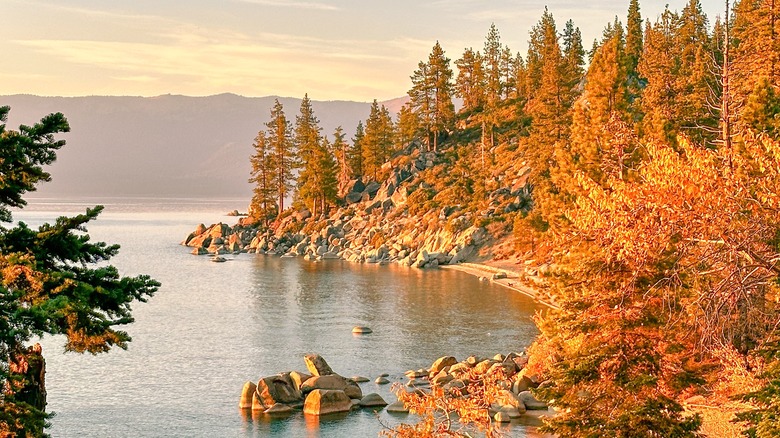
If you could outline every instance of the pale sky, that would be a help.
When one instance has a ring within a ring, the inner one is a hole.
[[[624,22],[629,0],[393,0],[0,0],[0,41],[4,41],[0,64],[0,95],[25,93],[52,96],[116,95],[155,96],[167,93],[200,96],[229,92],[254,97],[273,95],[301,98],[305,92],[314,100],[386,100],[404,95],[410,87],[409,77],[438,39],[452,61],[460,57],[466,47],[482,48],[490,23],[496,23],[503,43],[525,56],[529,29],[538,21],[546,5],[553,14],[560,31],[569,18],[581,29],[586,49],[616,15]],[[642,17],[654,21],[668,2],[670,9],[681,11],[688,0],[640,0]],[[712,24],[723,9],[722,0],[700,0]]]

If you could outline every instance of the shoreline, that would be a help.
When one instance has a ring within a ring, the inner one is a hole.
[[[440,265],[439,268],[460,271],[474,276],[487,278],[490,282],[501,286],[522,294],[547,307],[554,309],[559,309],[556,305],[540,298],[538,291],[522,284],[522,276],[519,272],[509,269],[496,267],[480,263],[464,262],[453,265]],[[506,274],[505,278],[492,279],[492,275],[498,273]]]

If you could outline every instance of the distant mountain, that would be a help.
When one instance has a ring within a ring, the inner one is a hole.
[[[151,98],[99,96],[81,97],[43,97],[27,95],[0,96],[0,106],[12,106],[7,127],[16,130],[20,124],[33,124],[45,115],[54,112],[63,112],[70,123],[71,132],[62,136],[68,143],[58,154],[58,160],[51,166],[52,182],[40,185],[35,197],[112,197],[135,196],[174,197],[237,197],[249,199],[251,187],[247,182],[253,139],[267,120],[275,97],[249,98],[231,94],[203,97],[165,95]],[[370,103],[339,101],[313,102],[313,107],[325,134],[329,136],[341,124],[350,139],[358,122],[368,117]],[[301,99],[279,98],[289,119],[294,122]],[[402,99],[394,99],[386,106],[394,112]]]

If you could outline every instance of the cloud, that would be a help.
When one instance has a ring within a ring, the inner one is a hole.
[[[245,3],[278,7],[285,7],[315,10],[335,11],[340,9],[337,7],[329,4],[316,2],[288,1],[282,0],[235,0],[240,2]]]
[[[230,91],[259,96],[272,94],[298,96],[308,92],[320,99],[345,99],[368,100],[372,98],[389,98],[387,90],[406,90],[408,60],[422,43],[411,39],[380,41],[333,40],[271,33],[253,35],[225,32],[221,30],[181,26],[163,30],[155,42],[34,39],[9,41],[41,56],[64,65],[86,66],[102,81],[131,92],[153,89],[160,93],[170,92],[195,95],[213,94]]]

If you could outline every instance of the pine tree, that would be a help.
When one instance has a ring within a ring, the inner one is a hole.
[[[383,161],[382,141],[383,137],[383,124],[381,112],[378,102],[375,99],[372,104],[369,116],[366,121],[365,135],[362,142],[363,150],[363,156],[364,174],[368,177],[375,181],[378,179],[378,173]]]
[[[571,133],[571,152],[580,169],[596,182],[603,182],[608,177],[623,179],[627,159],[637,145],[630,128],[621,125],[631,119],[628,109],[627,85],[630,80],[625,69],[622,25],[617,22],[605,29],[603,41],[593,55],[588,72],[583,94],[573,109],[573,123]],[[616,135],[619,127],[624,131],[623,135]]]
[[[730,97],[735,119],[748,122],[765,117],[769,119],[779,117],[771,105],[760,110],[756,105],[764,100],[772,88],[771,93],[776,93],[780,87],[780,35],[780,4],[775,0],[743,0],[735,3],[733,25],[731,31],[733,47],[731,51],[731,64]],[[750,117],[740,118],[743,109],[748,110],[749,106]],[[756,84],[765,84],[759,88]],[[759,116],[762,111],[765,116]]]
[[[332,201],[335,196],[337,184],[337,176],[336,163],[326,139],[321,136],[321,128],[307,95],[302,100],[299,113],[296,117],[294,141],[301,161],[301,170],[298,176],[297,191],[297,199],[310,209],[315,216],[319,213],[324,213],[328,203]]]
[[[642,118],[640,106],[640,99],[645,83],[638,70],[639,61],[643,55],[644,33],[643,21],[640,12],[639,0],[631,0],[629,5],[626,28],[625,49],[623,67],[626,73],[627,77],[626,89],[630,115],[632,122],[636,122]]]
[[[496,107],[501,99],[502,93],[502,62],[503,46],[500,40],[500,34],[495,24],[491,24],[484,46],[483,53],[483,60],[485,76],[486,103],[489,109]]]
[[[397,117],[397,145],[396,149],[401,150],[407,146],[418,137],[418,135],[421,129],[420,122],[418,115],[412,109],[408,103],[402,106]]]
[[[456,95],[463,100],[463,107],[461,111],[465,112],[474,111],[483,107],[485,103],[485,76],[481,53],[470,48],[464,51],[463,56],[455,62],[458,69],[458,75],[454,87]]]
[[[250,157],[251,171],[251,175],[249,182],[255,184],[253,191],[253,196],[250,204],[249,213],[252,218],[267,225],[269,220],[278,215],[278,208],[276,201],[277,189],[273,182],[276,178],[277,167],[274,162],[274,156],[270,147],[264,131],[259,131],[253,145],[255,153]]]
[[[555,22],[551,13],[546,8],[540,21],[532,30],[528,56],[528,70],[529,88],[534,91],[526,106],[527,113],[532,118],[531,137],[526,140],[525,154],[531,165],[534,179],[538,182],[539,176],[548,175],[554,150],[556,143],[567,138],[571,122],[569,113],[575,94],[571,88],[576,72],[566,72],[567,64],[560,47]],[[571,45],[570,50],[575,52],[575,46]]]
[[[565,84],[571,93],[575,93],[575,89],[581,81],[584,74],[584,59],[585,53],[579,28],[575,27],[572,20],[568,20],[565,25],[562,40],[562,48],[564,61],[563,73]],[[571,96],[567,100],[572,101]]]
[[[355,179],[362,178],[365,174],[365,170],[363,158],[364,154],[364,146],[365,132],[363,122],[359,120],[352,142],[352,146],[349,151],[348,158],[349,167],[351,171],[350,177]]]
[[[60,217],[52,224],[45,224],[34,230],[21,222],[12,227],[0,226],[0,271],[2,275],[0,286],[0,383],[4,391],[0,403],[0,434],[8,436],[42,437],[47,416],[44,383],[40,375],[43,367],[40,345],[25,346],[31,339],[45,334],[64,335],[65,351],[99,353],[109,351],[113,346],[125,349],[132,338],[117,326],[133,323],[131,305],[135,302],[145,302],[159,288],[159,283],[146,276],[122,277],[116,268],[105,263],[118,253],[119,246],[90,241],[85,225],[98,216],[104,207],[98,206],[74,217]],[[50,180],[50,175],[41,167],[55,162],[57,150],[64,146],[64,141],[55,139],[55,135],[69,131],[69,125],[61,113],[51,114],[32,126],[21,126],[18,131],[7,130],[5,124],[10,107],[0,107],[0,221],[7,223],[11,222],[10,208],[21,208],[27,205],[22,195],[36,189],[37,183]]]
[[[438,151],[438,140],[442,133],[450,128],[454,120],[454,106],[452,100],[453,89],[452,82],[453,73],[449,66],[450,60],[444,54],[443,50],[437,40],[432,50],[427,63],[422,61],[418,64],[418,68],[411,77],[413,86],[409,93],[411,106],[426,131],[426,141],[429,150]]]
[[[314,160],[312,157],[319,146],[321,138],[321,129],[319,126],[319,121],[315,115],[307,93],[301,101],[299,112],[295,120],[293,141],[303,168],[309,166],[310,161]]]
[[[349,163],[349,146],[345,139],[346,135],[343,131],[342,127],[338,126],[333,134],[334,140],[332,146],[333,151],[338,170],[337,175],[337,193],[340,197],[343,195],[352,176],[352,172]]]
[[[287,119],[282,104],[276,99],[271,110],[271,119],[266,124],[268,132],[266,138],[272,154],[276,170],[273,174],[274,178],[272,183],[276,189],[276,194],[278,198],[279,214],[284,211],[284,200],[291,192],[294,186],[294,172],[299,166],[294,143],[292,139],[292,128],[290,123]]]
[[[638,75],[637,67],[642,54],[643,46],[643,21],[641,17],[639,2],[638,0],[630,0],[626,28],[625,57],[625,68],[630,80],[630,87],[637,87]]]

